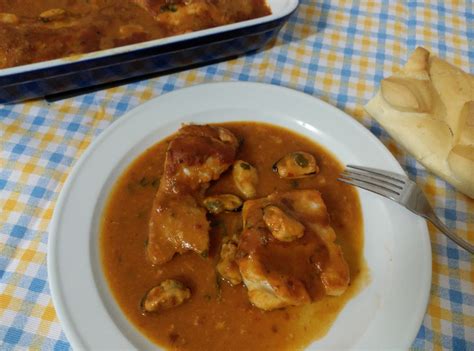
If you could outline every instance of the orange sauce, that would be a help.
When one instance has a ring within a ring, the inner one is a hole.
[[[209,255],[206,259],[192,252],[177,257],[162,266],[154,267],[147,261],[145,254],[148,216],[162,171],[168,140],[161,141],[147,150],[132,163],[115,185],[104,213],[101,237],[101,255],[103,267],[111,290],[123,312],[136,327],[153,342],[166,348],[188,350],[288,350],[301,349],[325,335],[344,305],[364,287],[368,276],[363,254],[363,227],[361,210],[357,192],[350,187],[335,180],[343,167],[330,152],[307,138],[282,128],[262,123],[235,122],[220,125],[229,129],[244,141],[236,157],[249,162],[258,168],[259,176],[258,196],[265,196],[276,190],[282,190],[315,188],[321,192],[331,218],[331,222],[350,268],[351,285],[343,295],[338,297],[321,297],[309,305],[265,312],[254,307],[249,303],[244,285],[232,287],[226,282],[219,280],[215,270],[221,238],[235,227],[235,222],[240,220],[240,213],[228,213],[219,215],[212,219],[211,242]],[[138,304],[149,289],[167,278],[176,278],[186,284],[192,291],[191,299],[179,307],[156,314],[143,315]],[[281,179],[272,172],[272,164],[287,153],[299,150],[309,152],[316,156],[320,169],[317,176],[292,181]],[[230,193],[238,194],[229,171],[208,189],[207,194]]]

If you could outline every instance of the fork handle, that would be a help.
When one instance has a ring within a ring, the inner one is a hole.
[[[427,219],[434,225],[444,234],[453,241],[461,247],[467,251],[472,254],[474,254],[474,245],[471,244],[458,236],[453,232],[438,218],[434,212],[435,211],[430,211],[429,215],[423,216]]]

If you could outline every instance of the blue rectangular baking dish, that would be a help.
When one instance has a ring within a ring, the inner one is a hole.
[[[266,0],[272,11],[271,15],[251,20],[185,34],[97,52],[0,70],[0,104],[13,103],[87,88],[141,76],[185,68],[191,66],[217,61],[258,50],[277,35],[279,30],[298,6],[298,0]]]

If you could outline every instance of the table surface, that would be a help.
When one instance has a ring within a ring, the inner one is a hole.
[[[429,172],[395,143],[380,126],[364,112],[363,106],[373,95],[381,79],[390,75],[402,65],[411,51],[420,45],[469,72],[474,72],[474,2],[470,1],[435,2],[409,1],[401,2],[302,0],[298,9],[281,31],[277,40],[258,53],[217,64],[125,85],[56,102],[35,101],[22,104],[0,106],[0,349],[71,349],[57,318],[49,290],[46,262],[49,225],[58,195],[71,169],[88,146],[107,126],[133,108],[152,98],[182,87],[206,82],[225,81],[256,81],[285,86],[313,95],[340,108],[361,122],[387,146],[411,178],[422,187],[440,218],[463,237],[474,243],[474,201],[456,191],[449,185]],[[474,349],[474,258],[450,241],[433,227],[429,226],[433,257],[433,275],[429,304],[422,325],[412,346],[416,349]]]

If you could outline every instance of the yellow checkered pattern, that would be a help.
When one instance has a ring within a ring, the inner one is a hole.
[[[46,264],[48,229],[58,194],[71,168],[94,138],[114,120],[130,109],[165,92],[186,86],[207,82],[240,80],[257,81],[286,86],[314,95],[344,110],[365,125],[387,146],[407,172],[422,187],[439,216],[462,237],[474,243],[474,201],[459,193],[443,181],[428,172],[399,146],[364,111],[362,107],[375,92],[381,79],[398,70],[415,47],[421,45],[467,71],[474,72],[474,6],[471,1],[432,2],[324,1],[304,0],[276,39],[261,52],[222,63],[118,87],[49,104],[44,101],[36,101],[10,106],[0,106],[0,278],[0,348],[58,349],[71,348],[56,316],[49,292]],[[433,279],[428,311],[412,348],[474,350],[474,277],[473,258],[450,242],[430,225],[429,230],[433,248]]]

